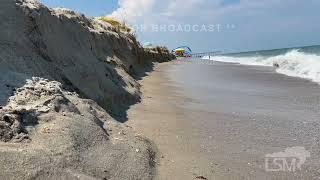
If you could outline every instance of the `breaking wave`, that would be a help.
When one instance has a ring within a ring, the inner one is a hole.
[[[284,54],[268,57],[260,56],[242,57],[220,56],[215,56],[210,58],[210,60],[218,61],[222,62],[237,63],[246,65],[267,66],[273,66],[276,64],[280,66],[275,70],[279,73],[284,74],[290,76],[303,78],[311,80],[315,82],[320,83],[320,56],[315,54],[310,54],[302,52],[298,50],[292,50]],[[209,59],[209,57],[204,57],[204,59]]]

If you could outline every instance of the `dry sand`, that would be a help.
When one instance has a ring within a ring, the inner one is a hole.
[[[153,72],[141,81],[142,87],[143,101],[139,104],[135,105],[129,109],[128,114],[129,120],[127,124],[133,127],[136,131],[141,133],[153,141],[157,145],[159,152],[157,155],[157,179],[185,179],[183,180],[194,179],[204,177],[211,177],[212,171],[211,167],[212,163],[202,155],[200,145],[191,138],[193,129],[191,119],[188,118],[188,113],[183,107],[184,104],[192,100],[179,92],[179,88],[175,86],[175,83],[170,81],[167,70],[170,65],[177,64],[173,62],[157,64]]]
[[[34,78],[27,81],[25,86],[18,88],[14,96],[10,97],[8,104],[0,110],[0,133],[1,137],[0,148],[0,175],[1,179],[152,179],[154,172],[154,162],[155,148],[151,142],[144,138],[134,133],[130,127],[121,124],[112,119],[110,115],[95,102],[91,100],[79,98],[78,94],[64,90],[61,83],[40,78]]]
[[[154,174],[154,158],[156,149],[148,139],[137,135],[131,128],[119,122],[127,121],[126,112],[127,108],[140,100],[140,84],[134,79],[144,75],[152,62],[168,61],[175,57],[164,48],[144,49],[135,38],[133,34],[116,30],[110,24],[86,17],[82,14],[62,8],[50,9],[35,0],[1,0],[0,7],[0,74],[0,179],[152,179]]]

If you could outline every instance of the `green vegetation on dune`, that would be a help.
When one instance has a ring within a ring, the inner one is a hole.
[[[113,18],[109,17],[97,17],[96,19],[103,21],[108,23],[120,31],[128,32],[132,32],[132,28],[128,27],[125,23],[121,23],[117,20]]]

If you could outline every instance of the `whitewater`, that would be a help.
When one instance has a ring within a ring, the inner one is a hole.
[[[247,57],[240,54],[234,56],[232,55],[224,55],[207,57],[203,57],[203,59],[209,59],[215,61],[231,63],[236,63],[245,65],[262,66],[274,66],[276,63],[280,67],[276,68],[276,72],[289,76],[303,78],[316,82],[320,84],[320,55],[316,53],[303,52],[302,50],[298,49],[291,49],[284,53],[272,56],[265,56],[256,52],[246,53]]]

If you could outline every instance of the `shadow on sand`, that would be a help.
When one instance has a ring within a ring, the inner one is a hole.
[[[127,112],[130,108],[132,106],[136,104],[141,102],[141,97],[134,97],[126,91],[124,86],[121,86],[121,91],[125,91],[123,92],[126,93],[125,98],[119,106],[115,108],[111,108],[111,109],[109,112],[110,115],[117,121],[121,123],[126,123],[124,122],[128,121],[128,116]],[[130,74],[134,79],[138,81],[143,79],[143,77],[148,76],[148,73],[153,71],[154,69],[154,64],[155,63],[151,62],[146,63],[146,64],[134,67],[130,73]],[[121,101],[121,99],[118,100]]]
[[[112,118],[121,123],[127,122],[128,118],[127,111],[131,106],[141,102],[140,94],[133,95],[129,93],[126,89],[127,84],[121,75],[117,73],[114,67],[110,66],[106,66],[106,79],[111,80],[114,85],[114,93],[110,95],[107,100],[93,99],[110,114]],[[9,97],[14,95],[16,89],[23,86],[26,82],[27,79],[31,79],[33,76],[38,77],[40,75],[30,75],[15,79],[15,83],[9,82],[2,82],[0,86],[1,93],[0,96],[1,104],[0,102],[0,107],[3,107],[8,103]],[[92,99],[84,92],[83,92],[73,84],[71,80],[62,73],[56,73],[61,75],[54,77],[50,77],[41,76],[43,77],[52,80],[58,81],[62,83],[65,90],[78,93],[80,97],[85,99],[87,98]],[[147,76],[149,72],[153,71],[154,67],[154,63],[149,61],[148,63],[141,65],[133,67],[129,73],[135,80],[140,80]]]

